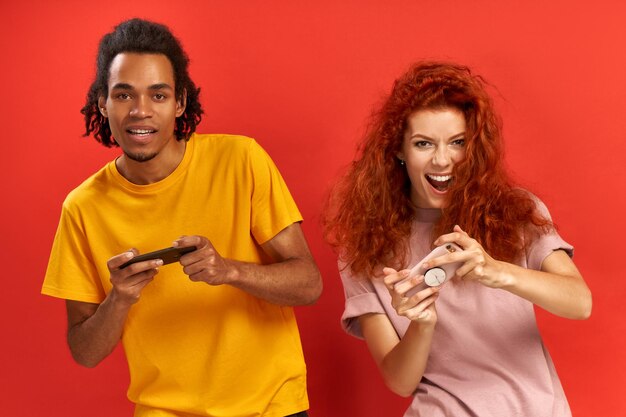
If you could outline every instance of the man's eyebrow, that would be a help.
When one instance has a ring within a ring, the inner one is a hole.
[[[113,89],[132,90],[133,88],[130,84],[124,83],[116,83],[110,88]]]
[[[165,83],[159,83],[151,85],[147,88],[150,90],[161,90],[166,89],[173,90],[173,89],[169,84]],[[129,90],[133,90],[135,88],[134,87],[127,83],[117,83],[111,87],[113,88],[111,89]]]
[[[159,90],[166,89],[173,90],[173,89],[169,84],[165,83],[156,83],[158,84],[154,84],[148,87],[148,89],[153,90]]]

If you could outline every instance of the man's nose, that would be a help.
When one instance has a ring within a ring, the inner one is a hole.
[[[135,100],[131,109],[130,114],[133,117],[141,118],[150,117],[152,114],[152,104],[148,97],[140,96]]]

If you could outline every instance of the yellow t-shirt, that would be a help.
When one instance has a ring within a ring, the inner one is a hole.
[[[170,246],[180,235],[202,235],[207,237],[223,257],[254,263],[268,263],[268,259],[259,246],[286,227],[302,218],[279,172],[267,154],[253,139],[239,136],[194,134],[188,142],[183,160],[173,173],[158,183],[136,186],[122,177],[112,161],[70,193],[65,201],[41,293],[57,297],[93,303],[102,303],[111,288],[106,262],[110,257],[136,246],[142,253]],[[306,371],[293,309],[271,304],[228,285],[214,286],[190,281],[179,263],[162,266],[157,276],[143,291],[139,302],[132,307],[126,322],[122,340],[129,364],[131,380],[127,397],[137,404],[134,416],[256,416],[281,417],[307,409]]]

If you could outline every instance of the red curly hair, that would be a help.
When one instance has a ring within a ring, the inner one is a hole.
[[[389,96],[372,116],[368,131],[359,147],[359,156],[348,168],[347,172],[336,184],[327,200],[322,221],[326,240],[340,252],[342,261],[357,275],[374,276],[379,274],[382,266],[390,266],[399,269],[407,266],[408,240],[415,214],[410,199],[410,182],[405,168],[400,166],[396,156],[402,145],[408,117],[418,110],[452,108],[460,110],[464,115],[466,123],[466,157],[453,168],[454,180],[448,191],[448,201],[440,219],[434,228],[432,239],[451,230],[456,223],[481,244],[494,259],[512,262],[518,258],[529,243],[529,234],[552,228],[552,223],[537,212],[535,199],[527,191],[514,187],[503,166],[503,150],[500,121],[494,111],[492,101],[485,90],[483,78],[472,74],[469,68],[451,63],[422,62],[414,65],[396,81]]]

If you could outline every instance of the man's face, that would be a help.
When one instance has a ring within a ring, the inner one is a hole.
[[[176,101],[174,75],[171,63],[165,55],[157,54],[119,53],[110,64],[107,97],[100,97],[99,104],[102,113],[108,120],[112,135],[127,157],[134,161],[143,162],[151,160],[164,150],[175,144],[176,139],[174,135],[175,119],[184,113],[184,102]]]

